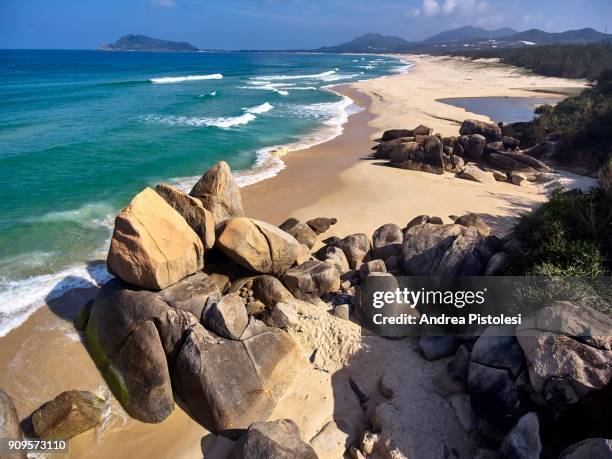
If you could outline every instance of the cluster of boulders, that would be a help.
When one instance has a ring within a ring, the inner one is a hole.
[[[523,151],[519,150],[520,140],[502,134],[502,128],[496,124],[467,119],[460,127],[459,136],[444,137],[439,134],[434,134],[431,128],[421,125],[414,129],[395,129],[385,131],[379,143],[373,147],[375,159],[388,160],[389,166],[437,174],[454,173],[457,177],[482,183],[508,182],[519,186],[527,180],[540,183],[545,183],[553,180],[552,171],[547,165]]]
[[[118,401],[132,417],[144,422],[161,422],[172,413],[177,396],[192,416],[210,431],[234,439],[232,458],[317,458],[315,438],[324,443],[326,434],[322,431],[309,443],[302,441],[298,427],[290,420],[267,422],[273,410],[307,360],[289,331],[299,322],[296,298],[316,304],[327,303],[335,316],[348,320],[370,315],[359,300],[359,287],[373,277],[386,289],[397,289],[397,276],[467,276],[494,275],[502,272],[510,256],[521,252],[520,243],[509,237],[499,239],[478,215],[449,216],[447,225],[440,217],[420,215],[402,226],[392,223],[381,225],[371,236],[361,233],[323,239],[322,246],[312,253],[318,238],[337,222],[335,218],[320,217],[303,222],[293,217],[277,226],[245,216],[239,189],[227,164],[222,161],[206,172],[188,195],[165,183],[141,191],[117,217],[106,264],[116,278],[106,284],[75,318],[75,326],[84,332],[89,352]],[[491,327],[478,337],[430,336],[419,339],[419,350],[429,360],[451,357],[444,372],[435,376],[434,385],[445,394],[479,450],[477,457],[537,458],[545,448],[564,449],[563,458],[594,457],[610,450],[610,441],[588,437],[593,430],[559,436],[576,417],[584,425],[605,425],[601,419],[584,419],[609,405],[612,370],[610,319],[598,313],[580,314],[569,305],[554,304],[539,311],[514,330]],[[444,154],[456,169],[468,146],[469,156],[480,150],[480,136],[486,139],[499,135],[493,124],[475,127],[466,122],[461,137],[450,144],[422,126],[410,132],[387,131],[379,149],[390,148],[389,155],[419,150],[428,166],[419,170],[448,166]],[[69,391],[48,403],[31,416],[36,434],[42,438],[68,438],[98,425],[104,402],[89,392]],[[372,427],[347,451],[353,458],[374,457],[382,451],[389,457],[404,457],[379,437],[383,413],[374,413]],[[10,399],[0,391],[0,428],[0,436],[19,428]],[[382,379],[378,388],[385,398],[393,398],[393,384]],[[355,393],[366,401],[357,383],[350,383]],[[442,155],[442,163],[432,160],[434,150]],[[414,155],[399,162],[418,162]],[[501,142],[516,148],[510,138]]]
[[[284,329],[296,324],[295,299],[339,290],[340,274],[333,265],[312,259],[310,251],[318,236],[337,221],[330,218],[319,218],[303,223],[292,218],[279,227],[245,216],[239,189],[228,165],[221,161],[204,174],[188,195],[167,184],[145,189],[117,216],[107,261],[108,269],[118,278],[106,283],[81,319],[90,353],[116,397],[131,416],[145,422],[161,422],[174,410],[174,394],[179,396],[192,416],[213,432],[240,432],[256,422],[266,420],[297,374],[304,359],[296,343]]]
[[[612,377],[612,319],[591,309],[564,302],[557,302],[544,307],[524,319],[516,329],[510,326],[490,326],[480,336],[468,337],[442,336],[421,337],[418,348],[429,360],[450,357],[445,368],[433,378],[434,385],[455,410],[458,420],[470,435],[478,458],[497,457],[512,459],[537,459],[541,457],[586,458],[612,457],[612,443],[609,426],[604,419],[611,403],[610,384]]]

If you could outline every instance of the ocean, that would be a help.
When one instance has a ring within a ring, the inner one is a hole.
[[[241,187],[273,176],[285,166],[275,152],[281,145],[290,151],[317,144],[339,135],[349,115],[357,110],[350,99],[333,92],[332,85],[389,75],[409,68],[397,58],[382,56],[288,53],[161,53],[70,51],[0,50],[0,263],[0,337],[17,327],[44,302],[58,297],[71,288],[101,283],[110,278],[103,263],[91,263],[105,258],[115,214],[141,189],[165,181],[187,191],[204,171],[220,159],[229,162]]]

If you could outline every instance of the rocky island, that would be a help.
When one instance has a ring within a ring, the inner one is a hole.
[[[187,42],[181,42],[162,40],[141,35],[128,34],[120,38],[115,42],[102,44],[98,49],[102,51],[137,51],[160,52],[197,52],[198,48]]]

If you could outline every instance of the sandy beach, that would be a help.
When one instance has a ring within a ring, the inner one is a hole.
[[[277,176],[241,189],[247,215],[278,225],[290,216],[305,220],[317,217],[335,217],[339,222],[324,236],[342,236],[357,232],[371,233],[382,224],[395,223],[402,226],[419,214],[438,216],[448,223],[450,214],[478,213],[491,227],[494,234],[502,235],[510,229],[517,217],[547,199],[542,189],[531,186],[520,187],[505,183],[486,185],[456,178],[451,174],[437,175],[391,168],[367,158],[374,140],[389,128],[413,128],[423,123],[443,135],[457,135],[460,123],[467,118],[490,121],[487,117],[439,102],[439,98],[504,96],[527,97],[548,95],[556,88],[581,88],[585,82],[530,75],[521,70],[489,62],[473,62],[457,58],[404,56],[416,65],[407,73],[336,87],[337,91],[350,97],[364,110],[350,117],[342,135],[321,145],[288,154],[283,158],[287,166]],[[334,357],[329,356],[327,372],[308,366],[287,396],[278,406],[274,416],[281,418],[297,406],[309,415],[297,421],[307,438],[329,420],[355,416],[353,402],[342,365],[356,368],[368,364],[373,378],[394,358],[398,361],[396,372],[404,372],[405,393],[400,394],[399,401],[408,411],[407,419],[396,429],[411,429],[418,449],[437,448],[443,443],[430,437],[432,431],[444,432],[446,444],[461,436],[460,427],[447,403],[428,388],[435,365],[424,368],[411,340],[403,340],[400,344],[379,339],[368,342],[362,340],[357,326],[311,311],[304,320],[304,335],[295,338],[303,344],[305,355],[310,355],[312,345],[326,340],[325,329],[340,337],[347,345]],[[19,416],[24,419],[41,404],[67,389],[86,389],[105,397],[111,395],[72,324],[72,319],[85,301],[95,295],[96,287],[74,291],[38,310],[21,326],[0,339],[0,367],[8,369],[0,374],[0,386],[13,397]],[[128,417],[114,399],[109,405],[103,427],[73,438],[69,458],[201,457],[213,437],[201,441],[209,433],[177,406],[173,414],[160,425],[143,424]],[[467,440],[460,440],[451,445],[461,453],[467,453]],[[329,327],[318,332],[307,323],[314,320]]]

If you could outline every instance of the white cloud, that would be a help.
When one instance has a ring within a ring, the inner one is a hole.
[[[423,2],[421,10],[424,15],[429,17],[437,15],[440,11],[440,7],[436,0],[423,0]]]
[[[477,14],[483,14],[491,9],[488,0],[423,0],[421,7],[413,11],[412,16],[415,17],[421,16],[432,17],[441,15],[448,16],[454,15],[465,16]]]
[[[171,8],[175,6],[175,0],[150,0],[150,3],[152,6],[159,7]]]

